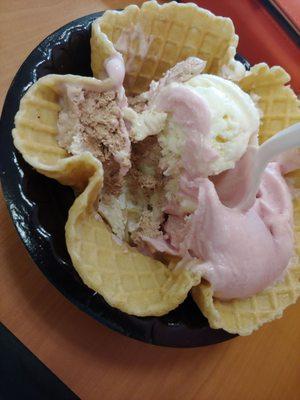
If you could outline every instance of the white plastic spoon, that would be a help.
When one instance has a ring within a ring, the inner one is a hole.
[[[248,185],[246,185],[246,191],[244,194],[242,199],[238,205],[238,208],[242,210],[247,210],[253,203],[259,188],[262,175],[268,163],[272,161],[278,155],[286,151],[296,147],[300,147],[300,123],[297,123],[277,133],[261,145],[254,156],[253,163],[251,163],[250,177],[250,181]]]

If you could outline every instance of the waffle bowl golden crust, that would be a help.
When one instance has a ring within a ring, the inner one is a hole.
[[[95,20],[92,26],[91,47],[91,64],[94,76],[103,79],[106,75],[104,67],[104,60],[118,50],[124,57],[126,68],[126,75],[124,84],[127,94],[138,94],[147,90],[152,80],[158,80],[163,73],[179,62],[190,56],[198,57],[206,61],[205,73],[219,74],[223,65],[232,66],[238,40],[231,19],[216,16],[207,10],[198,7],[194,4],[179,4],[175,2],[160,5],[154,1],[144,2],[141,8],[131,4],[122,11],[107,11],[99,18]]]
[[[41,79],[29,89],[22,101],[16,117],[16,127],[13,132],[15,145],[31,165],[43,174],[81,191],[70,210],[66,230],[67,247],[75,267],[86,284],[104,297],[109,304],[131,314],[145,316],[165,314],[183,301],[191,287],[193,297],[213,328],[222,328],[232,333],[249,334],[261,325],[281,315],[284,308],[296,301],[300,294],[299,284],[300,272],[299,260],[300,202],[295,200],[295,236],[297,253],[284,281],[248,299],[225,302],[214,299],[211,288],[207,282],[199,283],[201,278],[186,271],[176,272],[162,263],[139,253],[128,245],[119,242],[95,211],[103,181],[102,164],[87,152],[77,156],[71,156],[57,144],[57,119],[60,108],[58,84],[65,80],[90,80],[94,78],[52,75]],[[136,94],[148,89],[150,80],[160,78],[163,72],[188,56],[197,56],[207,61],[206,72],[220,75],[223,67],[233,68],[237,41],[231,19],[218,17],[192,4],[182,5],[171,3],[160,6],[155,2],[147,2],[140,8],[131,5],[122,12],[108,11],[93,23],[91,43],[93,73],[98,78],[106,78],[104,60],[120,50],[126,62],[125,88],[129,94]],[[264,140],[279,130],[300,120],[299,104],[292,90],[285,85],[289,79],[288,74],[279,67],[269,68],[265,63],[253,67],[239,83],[244,91],[257,95],[258,103],[264,114],[260,131],[260,141]],[[139,26],[148,45],[146,51],[141,53],[141,36],[129,37],[130,52],[118,42],[123,29],[127,33],[132,26]],[[300,187],[299,171],[293,174],[293,185]],[[97,83],[108,89],[113,82],[107,79]],[[178,36],[183,40],[178,42]]]

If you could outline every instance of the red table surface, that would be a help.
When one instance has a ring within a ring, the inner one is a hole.
[[[246,58],[252,65],[261,62],[267,62],[270,66],[277,65],[282,66],[290,75],[292,79],[291,84],[296,93],[300,93],[300,48],[287,32],[274,17],[260,0],[199,0],[194,2],[204,8],[209,10],[215,14],[230,17],[234,24],[236,32],[239,36],[238,52]],[[300,0],[298,0],[298,6],[300,10]]]

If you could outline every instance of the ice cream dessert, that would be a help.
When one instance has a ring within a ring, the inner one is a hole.
[[[258,194],[251,207],[241,211],[237,204],[232,208],[222,203],[222,193],[226,187],[226,172],[239,168],[239,175],[244,176],[243,159],[258,146],[258,134],[260,119],[260,112],[251,97],[236,84],[219,76],[202,73],[206,62],[196,58],[188,58],[167,71],[159,81],[150,83],[150,90],[127,102],[121,80],[115,78],[115,71],[126,70],[119,53],[108,61],[116,67],[106,67],[109,79],[116,81],[116,91],[102,92],[65,85],[58,121],[59,144],[73,154],[89,151],[102,162],[104,170],[104,184],[99,203],[99,211],[120,240],[125,240],[145,253],[162,258],[167,254],[181,258],[176,268],[189,268],[211,284],[215,297],[225,300],[252,296],[282,278],[293,253],[293,224],[291,196],[287,185],[282,176],[280,163],[273,162],[267,167]],[[236,194],[242,189],[238,183],[230,190]]]
[[[257,151],[260,140],[274,134],[280,128],[271,124],[280,102],[289,102],[289,113],[282,119],[284,127],[300,120],[299,105],[291,89],[285,86],[287,75],[279,66],[271,69],[264,64],[253,67],[248,73],[234,58],[237,39],[230,20],[215,16],[193,5],[166,4],[162,7],[151,1],[140,8],[131,6],[122,13],[108,12],[93,24],[91,44],[94,78],[49,75],[35,84],[25,96],[16,118],[15,143],[27,160],[41,172],[75,188],[77,196],[70,211],[66,229],[66,243],[74,265],[85,283],[103,296],[109,304],[131,314],[143,316],[164,314],[182,302],[191,288],[195,301],[208,319],[211,326],[242,334],[248,334],[265,322],[279,316],[285,307],[295,301],[300,293],[298,259],[294,247],[298,221],[295,229],[293,213],[298,202],[293,198],[283,174],[296,168],[298,163],[282,157],[269,164],[266,169],[258,192],[247,209],[239,207],[253,154]],[[32,110],[33,99],[39,97],[50,118],[30,123],[34,128],[28,137],[22,127],[39,113]],[[183,18],[187,41],[180,44],[180,51],[164,50],[172,48],[177,27]],[[30,143],[38,131],[48,144],[40,150]],[[205,27],[209,33],[214,26],[213,40],[201,31]],[[203,41],[200,47],[196,25],[200,28]],[[269,104],[269,98],[278,106],[276,111]],[[170,27],[164,35],[163,25]],[[284,290],[292,294],[281,296]],[[265,304],[269,296],[274,300]],[[49,138],[49,131],[56,133]]]

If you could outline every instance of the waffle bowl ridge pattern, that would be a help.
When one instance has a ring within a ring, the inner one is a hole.
[[[157,80],[171,67],[190,56],[196,56],[206,61],[205,73],[219,74],[224,65],[228,66],[235,63],[234,59],[238,38],[234,31],[234,27],[230,18],[218,17],[208,11],[198,7],[194,4],[180,4],[173,2],[161,5],[154,1],[147,1],[140,8],[134,5],[130,5],[120,12],[116,11],[106,11],[103,16],[94,21],[92,28],[91,47],[91,63],[94,76],[101,78],[105,77],[104,60],[118,50],[123,55],[126,66],[125,88],[128,94],[138,94],[147,90],[152,80]]]

